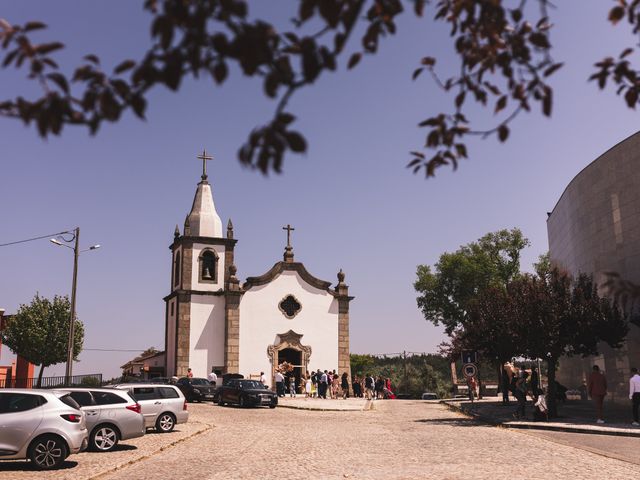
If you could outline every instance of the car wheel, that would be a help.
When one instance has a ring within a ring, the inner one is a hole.
[[[224,406],[224,401],[222,399],[222,395],[220,395],[217,397],[217,401],[216,403],[220,406]]]
[[[246,406],[244,397],[242,396],[240,396],[239,401],[239,405],[242,409],[243,408]]]
[[[112,450],[118,445],[118,431],[111,425],[99,425],[92,431],[89,443],[92,450],[100,452],[107,452]]]
[[[68,455],[66,443],[59,437],[52,435],[43,435],[34,441],[29,448],[29,458],[37,470],[48,470],[58,468],[64,461]]]
[[[167,433],[172,432],[175,426],[176,422],[175,417],[170,413],[163,413],[157,418],[155,426],[156,431],[163,433]]]
[[[276,408],[276,405],[272,404],[273,405],[269,405],[269,408],[273,409]]]

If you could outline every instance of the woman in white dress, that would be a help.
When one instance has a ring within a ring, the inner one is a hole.
[[[312,384],[310,376],[309,375],[306,379],[305,386],[305,396],[307,397],[311,397],[312,388]]]

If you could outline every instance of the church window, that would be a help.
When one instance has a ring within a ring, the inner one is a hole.
[[[176,287],[179,285],[180,281],[180,255],[179,251],[176,255],[174,271],[174,286]]]
[[[209,250],[205,250],[200,257],[200,281],[205,282],[217,282],[217,265],[218,257],[215,251]]]
[[[299,301],[292,295],[287,295],[279,304],[279,309],[287,318],[292,319],[298,314],[302,307]]]

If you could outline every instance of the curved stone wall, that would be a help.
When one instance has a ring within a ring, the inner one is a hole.
[[[615,146],[588,165],[569,183],[547,220],[550,258],[552,262],[574,274],[582,272],[591,274],[600,286],[614,273],[621,279],[640,285],[640,131]],[[577,388],[593,364],[598,364],[607,374],[614,398],[624,396],[630,366],[640,367],[640,329],[633,327],[622,350],[614,352],[604,346],[600,357],[583,360],[577,359],[567,359],[561,363],[559,381],[570,388]]]

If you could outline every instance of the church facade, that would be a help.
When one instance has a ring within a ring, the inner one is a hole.
[[[317,278],[307,271],[303,263],[295,261],[290,239],[291,227],[287,225],[287,243],[282,260],[277,262],[263,275],[247,278],[243,284],[238,278],[234,255],[236,243],[232,221],[228,221],[225,233],[215,206],[204,163],[207,158],[203,152],[203,174],[197,187],[191,211],[186,218],[182,233],[177,225],[171,249],[171,293],[164,298],[166,304],[165,327],[166,376],[185,376],[190,367],[195,376],[204,377],[212,368],[223,373],[241,373],[245,378],[256,377],[262,372],[272,379],[278,366],[285,361],[295,366],[294,373],[298,378],[306,371],[319,369],[350,373],[349,352],[349,307],[351,299],[342,270],[338,272],[336,285]]]

